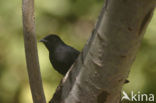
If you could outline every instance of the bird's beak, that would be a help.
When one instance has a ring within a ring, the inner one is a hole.
[[[47,43],[47,40],[43,39],[42,38],[39,42]]]

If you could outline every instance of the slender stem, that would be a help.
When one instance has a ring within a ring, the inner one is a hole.
[[[24,40],[25,48],[26,58],[27,68],[29,79],[30,86],[33,99],[33,102],[36,103],[46,103],[46,102],[43,89],[41,76],[39,62],[38,57],[37,46],[35,34],[35,30],[34,13],[34,0],[23,0],[22,2],[22,6],[23,22],[23,28]]]

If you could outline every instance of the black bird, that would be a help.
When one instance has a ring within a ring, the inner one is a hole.
[[[77,58],[80,53],[79,51],[69,46],[62,41],[58,36],[54,34],[51,34],[47,36],[40,40],[41,43],[42,41],[48,50],[49,52],[49,58],[51,63],[56,71],[58,71],[60,74],[65,75],[66,73]]]

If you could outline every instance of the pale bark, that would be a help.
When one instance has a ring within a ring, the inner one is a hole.
[[[27,64],[27,68],[29,79],[31,91],[34,103],[46,103],[46,102],[43,90],[42,81],[40,71],[39,63],[38,59],[37,46],[35,34],[35,30],[34,15],[34,0],[23,0],[22,3],[23,22],[24,41],[25,45],[26,60]]]
[[[64,78],[58,87],[55,94],[50,102],[53,103],[116,103],[120,102],[120,93],[126,79],[130,70],[130,68],[135,58],[138,49],[142,39],[144,33],[151,18],[156,4],[156,0],[107,0],[100,16],[98,22],[90,39],[83,50],[78,59]]]

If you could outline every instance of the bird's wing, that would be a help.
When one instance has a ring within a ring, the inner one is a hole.
[[[79,53],[80,52],[75,49],[71,47],[67,46],[63,46],[59,47],[56,51],[57,52],[55,56],[56,56],[57,61],[59,61],[61,63],[67,64],[71,65],[75,60],[79,54]]]

